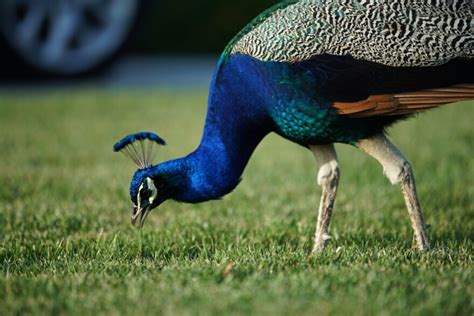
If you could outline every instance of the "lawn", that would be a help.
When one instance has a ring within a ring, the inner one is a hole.
[[[128,185],[135,166],[123,156],[112,152],[113,143],[129,132],[148,130],[156,132],[169,142],[156,156],[159,161],[187,154],[198,145],[206,109],[206,92],[84,90],[0,92],[0,315],[25,314],[153,314],[174,315],[178,314],[365,315],[457,315],[473,315],[474,311],[474,177],[474,103],[455,104],[423,114],[416,119],[401,123],[390,130],[391,137],[412,163],[425,216],[431,226],[430,235],[434,250],[424,254],[411,250],[412,233],[401,192],[383,177],[381,167],[356,149],[345,145],[338,146],[341,168],[341,183],[331,228],[332,239],[325,253],[319,256],[310,256],[320,189],[316,184],[316,168],[311,153],[274,135],[265,139],[252,158],[236,191],[222,200],[196,205],[167,202],[151,213],[143,231],[130,227]]]

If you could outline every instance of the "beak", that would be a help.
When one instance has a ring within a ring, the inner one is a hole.
[[[137,227],[138,228],[142,228],[146,219],[150,211],[150,209],[151,205],[147,204],[142,208],[134,206],[132,207],[131,218],[131,223],[132,225]]]

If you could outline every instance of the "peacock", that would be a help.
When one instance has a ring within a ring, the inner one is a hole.
[[[355,146],[380,162],[390,182],[401,186],[414,233],[415,247],[423,251],[429,249],[430,245],[410,163],[387,137],[386,129],[394,123],[411,117],[420,112],[442,105],[474,98],[474,5],[472,0],[292,0],[281,2],[262,13],[234,37],[225,49],[218,61],[209,90],[208,108],[202,139],[197,149],[185,157],[153,165],[152,160],[157,147],[166,143],[155,133],[145,132],[129,135],[115,145],[114,150],[128,155],[139,167],[131,180],[132,224],[141,227],[150,211],[169,199],[190,203],[198,203],[221,198],[235,189],[253,152],[266,135],[275,133],[288,140],[305,147],[313,153],[317,164],[317,182],[322,189],[315,234],[313,252],[322,253],[329,238],[329,226],[338,187],[340,172],[334,143],[342,143]]]

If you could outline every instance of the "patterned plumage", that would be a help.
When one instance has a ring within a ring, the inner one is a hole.
[[[474,27],[473,23],[474,5],[470,0],[435,1],[425,0],[418,1],[406,0],[364,0],[359,1],[339,0],[335,1],[315,0],[304,0],[300,1],[290,1],[278,6],[266,13],[265,17],[256,20],[248,33],[244,33],[230,49],[232,54],[242,53],[264,61],[297,62],[307,60],[316,55],[328,54],[341,56],[345,55],[390,66],[433,66],[442,64],[454,58],[474,56]]]
[[[192,203],[196,203],[220,198],[235,188],[255,148],[267,134],[274,132],[289,140],[308,148],[313,152],[318,164],[318,183],[323,187],[313,252],[322,251],[328,236],[329,223],[336,195],[339,176],[339,169],[333,143],[347,143],[358,147],[381,163],[385,174],[393,184],[400,183],[415,233],[416,246],[423,250],[429,247],[425,225],[417,197],[413,174],[409,163],[385,135],[385,129],[396,121],[407,118],[417,112],[445,104],[474,98],[474,21],[473,4],[468,0],[443,1],[439,0],[333,0],[303,0],[283,2],[264,12],[238,34],[225,50],[219,61],[211,84],[207,117],[201,142],[198,148],[186,157],[139,169],[133,177],[130,189],[133,205],[132,222],[140,215],[141,226],[148,212],[168,199]]]

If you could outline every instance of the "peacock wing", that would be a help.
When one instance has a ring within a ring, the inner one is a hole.
[[[239,33],[226,50],[227,54],[242,54],[251,56],[263,61],[271,61],[297,63],[325,54],[341,56],[351,56],[358,59],[396,67],[413,67],[441,65],[455,58],[474,57],[474,2],[469,0],[429,1],[387,0],[348,1],[338,0],[294,0],[284,2],[266,11]]]
[[[440,106],[446,104],[474,99],[474,84],[466,84],[464,85],[456,85],[444,88],[439,88],[416,91],[385,95],[373,95],[362,101],[354,102],[334,102],[332,105],[338,114],[350,117],[368,117],[390,115],[404,115],[411,114]]]

